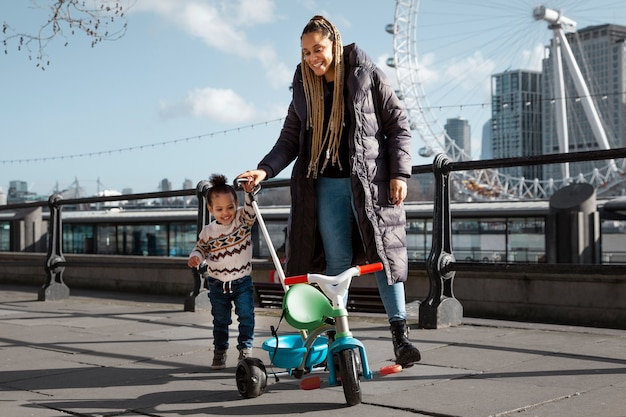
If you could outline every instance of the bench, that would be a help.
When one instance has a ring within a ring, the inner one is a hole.
[[[261,282],[254,282],[255,300],[255,304],[257,307],[268,308],[276,308],[281,309],[284,294],[284,290],[281,284],[277,283]]]
[[[375,313],[385,313],[384,307],[381,300],[377,288],[361,287],[351,287],[349,293],[347,309],[350,312]],[[268,308],[274,308],[281,309],[284,293],[282,285],[278,283],[260,282],[254,282],[255,296],[255,303],[257,307]]]

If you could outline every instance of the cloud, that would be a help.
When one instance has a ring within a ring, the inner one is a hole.
[[[447,77],[457,80],[457,85],[461,87],[465,90],[473,90],[478,82],[480,82],[486,79],[489,80],[491,75],[495,69],[495,64],[493,60],[484,58],[480,51],[476,51],[470,56],[464,58],[464,59],[453,62],[445,71]]]
[[[269,23],[273,23],[275,20],[275,3],[271,0],[240,0],[239,2],[234,4],[235,15],[238,17],[238,23],[244,26],[250,26],[254,24],[260,23],[264,24]],[[231,5],[231,1],[226,4]]]
[[[538,71],[542,71],[542,61],[546,53],[546,46],[542,43],[538,43],[530,50],[526,50],[528,49],[522,51],[522,63],[521,67],[529,70]]]
[[[426,54],[421,54],[418,60],[419,78],[422,83],[437,82],[440,78],[440,69],[435,67],[435,55],[432,53],[424,53]]]
[[[256,109],[233,91],[229,89],[202,88],[193,90],[188,93],[185,98],[177,102],[172,103],[162,100],[159,104],[159,114],[164,118],[173,118],[188,115],[200,118],[205,118],[219,122],[226,123],[241,123],[253,121],[257,115]]]
[[[246,30],[255,26],[273,23],[279,19],[275,12],[276,6],[273,0],[248,0],[230,1],[226,0],[214,1],[194,0],[185,2],[166,0],[138,0],[134,8],[134,12],[152,12],[173,23],[192,36],[202,40],[209,47],[220,51],[224,53],[258,61],[265,72],[265,76],[270,85],[276,88],[283,88],[291,82],[292,72],[285,64],[281,62],[278,54],[271,44],[258,39],[250,40],[247,35]]]

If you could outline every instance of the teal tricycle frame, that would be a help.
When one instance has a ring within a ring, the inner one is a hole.
[[[305,339],[304,343],[308,354],[315,345],[315,340],[324,333],[334,329],[334,340],[330,340],[326,357],[329,364],[331,358],[345,350],[353,350],[359,352],[362,375],[365,379],[372,379],[373,373],[368,364],[366,351],[363,344],[353,336],[349,326],[346,301],[350,284],[353,277],[377,271],[382,269],[382,264],[377,263],[353,267],[336,276],[329,276],[321,274],[308,274],[284,278],[287,289],[283,302],[284,319],[294,328],[300,330]],[[337,378],[335,366],[328,366],[329,376],[328,383],[332,386],[337,385]],[[305,355],[297,369],[303,371],[312,364],[312,360]],[[322,291],[312,286],[306,284],[316,284]]]

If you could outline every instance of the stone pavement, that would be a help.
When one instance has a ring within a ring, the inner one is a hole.
[[[300,380],[277,369],[278,382],[271,374],[268,354],[259,347],[270,335],[270,326],[279,324],[278,311],[258,309],[255,355],[265,362],[270,372],[266,392],[257,398],[243,399],[235,386],[236,350],[229,352],[228,367],[222,371],[212,371],[211,317],[208,312],[185,312],[180,298],[74,290],[67,301],[37,302],[37,288],[0,285],[0,417],[125,416],[289,416],[302,414],[312,416],[495,416],[626,417],[626,331],[618,330],[466,319],[462,326],[433,330],[412,330],[411,337],[423,353],[420,364],[396,374],[362,381],[363,404],[347,407],[341,387],[330,387],[325,384],[326,372],[314,372],[322,378],[322,388],[314,390],[300,390]],[[392,363],[390,335],[383,316],[359,314],[351,317],[353,333],[366,347],[371,368],[377,370]],[[278,333],[293,332],[283,320]]]

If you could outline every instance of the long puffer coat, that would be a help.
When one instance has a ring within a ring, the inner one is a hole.
[[[352,105],[347,106],[351,123],[349,150],[350,154],[350,175],[357,214],[357,223],[361,233],[352,233],[358,241],[354,246],[354,263],[382,261],[390,284],[406,280],[408,272],[405,225],[406,215],[403,207],[389,203],[389,182],[391,178],[408,179],[411,174],[411,137],[407,118],[400,102],[382,70],[376,67],[367,54],[352,43],[344,47],[346,86]],[[300,64],[293,78],[293,97],[280,135],[275,145],[257,166],[266,171],[270,179],[295,160],[291,180],[291,210],[288,228],[286,275],[293,275],[325,271],[323,247],[317,228],[315,180],[307,177],[307,167],[310,159],[311,131],[306,129],[306,105]]]

